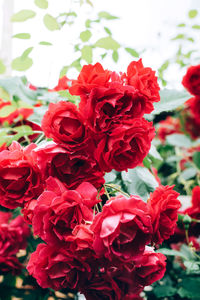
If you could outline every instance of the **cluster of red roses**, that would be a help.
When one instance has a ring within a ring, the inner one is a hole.
[[[132,63],[128,66],[127,73],[119,74],[106,70],[99,64],[84,66],[77,80],[72,81],[72,85],[69,90],[71,94],[80,96],[79,109],[73,103],[62,101],[50,105],[42,121],[42,128],[46,136],[54,141],[42,143],[39,147],[33,143],[23,149],[16,141],[6,150],[0,152],[0,204],[8,208],[22,207],[25,220],[33,226],[33,231],[47,244],[40,244],[32,255],[28,264],[28,270],[43,288],[51,287],[56,290],[67,288],[78,290],[85,295],[87,299],[134,299],[143,288],[162,277],[165,270],[165,256],[154,251],[148,244],[159,244],[173,234],[180,204],[177,198],[179,194],[170,187],[160,186],[151,196],[147,204],[138,196],[123,197],[119,195],[108,200],[101,210],[101,196],[104,192],[104,173],[112,170],[123,171],[141,164],[144,158],[148,154],[154,133],[153,125],[142,117],[153,110],[153,102],[159,101],[159,88],[155,74],[150,68],[145,68],[141,60]]]
[[[185,104],[184,110],[181,113],[181,122],[179,118],[174,118],[170,116],[167,117],[166,120],[160,122],[160,126],[157,133],[160,140],[164,143],[166,136],[175,133],[182,133],[186,132],[190,135],[192,139],[196,139],[200,137],[200,65],[196,66],[192,66],[188,68],[186,73],[182,81],[183,86],[191,93],[194,97],[188,100]]]
[[[30,233],[28,226],[24,221],[22,216],[19,216],[11,220],[12,214],[5,212],[0,212],[0,276],[10,272],[15,275],[20,273],[21,269],[22,269],[22,265],[19,261],[16,255],[20,249],[25,249],[26,247],[27,238]]]

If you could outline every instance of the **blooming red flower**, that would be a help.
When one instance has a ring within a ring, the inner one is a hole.
[[[158,138],[163,142],[165,142],[167,136],[176,133],[181,133],[181,127],[180,120],[178,118],[174,118],[170,116],[169,116],[164,120],[159,122],[159,127],[157,131]]]
[[[157,81],[157,77],[155,75],[155,71],[148,67],[144,67],[142,62],[142,58],[141,60],[131,62],[128,67],[127,70],[127,84],[133,86],[140,91],[140,93],[146,96],[147,96],[148,101],[146,103],[145,109],[145,113],[149,113],[153,111],[154,107],[153,106],[153,102],[157,102],[160,101],[160,97],[159,92],[160,89]]]
[[[73,190],[67,190],[61,182],[54,178],[49,178],[47,181],[47,190],[42,193],[38,199],[33,214],[32,223],[35,235],[39,235],[44,241],[53,245],[61,242],[66,241],[67,237],[72,234],[72,230],[74,229],[76,225],[87,222],[87,221],[91,222],[93,219],[93,212],[91,208],[90,210],[92,200],[96,204],[96,199],[97,191],[91,184],[87,183],[82,183],[82,188],[79,194],[79,189]],[[87,205],[87,201],[89,203],[89,208]]]
[[[200,65],[195,65],[197,66],[192,66],[188,68],[186,73],[184,77],[183,78],[182,83],[185,88],[192,94],[196,96],[199,96],[200,94]]]
[[[77,80],[72,80],[72,85],[69,90],[72,95],[87,95],[93,88],[98,87],[106,87],[110,79],[111,73],[112,72],[108,70],[104,70],[101,64],[99,63],[94,64],[96,65],[91,65],[91,64],[83,66],[83,67],[79,75]]]
[[[121,126],[119,123],[122,121],[129,120],[137,117],[141,117],[144,115],[147,98],[137,90],[133,87],[129,86],[124,86],[118,83],[114,83],[109,85],[109,87],[101,87],[93,88],[89,96],[81,99],[79,106],[80,110],[86,119],[86,123],[90,128],[93,132],[101,133],[112,129],[112,127]]]
[[[91,269],[89,265],[86,261],[81,261],[81,259],[69,253],[63,248],[54,247],[44,244],[39,244],[35,252],[32,253],[28,264],[27,268],[29,272],[37,281],[39,285],[43,288],[51,288],[55,290],[59,290],[65,288],[75,289],[78,287],[83,285],[86,278],[90,279],[91,273]]]
[[[164,275],[166,268],[166,257],[161,253],[155,253],[153,249],[150,247],[145,246],[147,247],[146,248],[142,256],[139,257],[136,261],[134,272],[135,274],[135,278],[136,282],[137,282],[143,286],[147,286],[152,284],[154,282],[161,279]]]
[[[69,152],[64,148],[59,146],[55,143],[49,142],[36,149],[35,152],[34,157],[43,175],[44,179],[48,178],[50,176],[57,177],[60,181],[64,183],[66,187],[71,189],[75,188],[83,182],[86,181],[91,183],[97,188],[101,187],[105,182],[103,177],[104,173],[100,169],[96,161],[88,151],[83,150],[75,152]]]
[[[27,202],[26,202],[22,210],[23,215],[24,219],[27,223],[31,225],[32,224],[33,212],[35,207],[37,203],[37,200],[31,200]]]
[[[126,170],[129,168],[133,168],[141,164],[143,160],[150,150],[151,142],[154,136],[154,129],[151,122],[149,122],[141,118],[137,118],[130,121],[125,122],[119,126],[114,129],[110,134],[101,139],[99,143],[95,152],[96,158],[102,170],[108,172],[114,169],[118,171]]]
[[[150,195],[150,199],[148,201],[148,205],[152,220],[153,227],[153,231],[152,242],[157,244],[161,244],[164,240],[168,239],[172,235],[173,235],[178,217],[178,210],[181,206],[180,201],[176,198],[180,195],[175,191],[174,192],[173,187],[168,186],[164,186],[161,185]]]
[[[69,102],[61,101],[55,104],[50,102],[49,107],[44,116],[42,122],[42,128],[46,136],[53,139],[56,142],[70,150],[74,148],[79,149],[85,146],[88,141],[85,125],[84,127],[84,120],[82,116],[75,105]]]
[[[49,91],[55,91],[68,90],[71,84],[71,80],[69,79],[65,76],[64,76],[60,78],[59,79],[57,86],[56,86],[51,90]]]
[[[23,206],[25,201],[31,200],[36,197],[41,193],[43,189],[43,185],[40,172],[37,166],[32,157],[32,151],[37,145],[31,144],[23,149],[18,142],[13,142],[9,149],[10,150],[4,150],[0,152],[0,205],[4,206],[8,208],[13,209],[19,206]]]
[[[23,266],[19,261],[16,256],[0,256],[0,275],[4,275],[10,273],[13,275],[18,275],[20,274],[23,267]]]
[[[128,199],[123,196],[117,196],[111,198],[103,207],[102,212],[97,214],[94,219],[91,229],[94,231],[94,248],[97,254],[101,256],[104,255],[110,259],[114,257],[127,261],[135,259],[143,253],[146,244],[150,243],[152,230],[151,223],[151,219],[148,213],[147,205],[143,202],[141,198],[137,196],[132,196]]]
[[[9,222],[10,215],[6,213],[2,212],[0,212],[0,217],[1,221],[0,226],[0,256],[10,256],[14,255],[21,249],[25,249],[26,247],[27,239],[30,234],[30,232],[29,228],[25,222],[24,221],[22,216],[19,216]]]
[[[200,96],[195,96],[197,97],[191,98],[188,102],[187,100],[187,105],[188,105],[191,112],[191,114],[197,124],[200,126]]]

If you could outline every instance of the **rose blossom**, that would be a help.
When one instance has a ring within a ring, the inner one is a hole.
[[[64,183],[66,187],[71,189],[75,188],[83,182],[86,181],[91,183],[97,188],[101,187],[105,182],[103,177],[104,173],[100,169],[95,159],[91,155],[88,151],[81,150],[76,152],[70,152],[53,142],[48,142],[34,150],[34,157],[40,169],[44,179],[46,179],[50,176],[56,177],[62,182]]]
[[[185,88],[192,94],[196,96],[199,96],[200,94],[200,65],[195,65],[197,66],[192,66],[188,68],[186,73],[184,77],[183,78],[182,83]]]
[[[146,121],[146,120],[141,118],[137,118],[130,121],[127,121],[117,127],[108,135],[101,139],[99,143],[95,152],[96,158],[102,170],[108,172],[114,169],[117,171],[121,171],[126,170],[129,168],[133,168],[141,164],[143,160],[150,150],[151,142],[154,136],[154,129],[151,122]]]
[[[59,290],[63,288],[67,288],[74,289],[78,288],[83,285],[86,278],[90,279],[91,273],[91,269],[89,265],[86,261],[81,261],[79,257],[77,257],[66,251],[63,247],[59,248],[57,246],[51,247],[45,244],[38,244],[36,251],[32,253],[27,267],[28,272],[36,279],[39,285],[43,288],[51,288],[55,290]]]
[[[13,275],[18,275],[20,274],[23,267],[23,266],[19,261],[16,256],[1,256],[0,254],[0,275],[6,275],[4,274],[11,273]]]
[[[166,257],[161,253],[155,253],[153,249],[153,248],[146,246],[145,250],[142,256],[139,257],[136,261],[135,269],[134,270],[136,283],[146,286],[150,285],[154,282],[161,279],[164,275],[166,268]]]
[[[169,238],[174,232],[177,220],[178,220],[178,210],[181,206],[180,202],[177,198],[180,194],[173,190],[173,186],[164,186],[160,185],[150,196],[150,198],[148,201],[148,206],[151,216],[152,220],[153,230],[152,242],[157,244],[161,244],[165,240]]]
[[[153,111],[154,107],[153,106],[153,102],[157,102],[160,101],[160,97],[159,92],[160,89],[157,81],[157,77],[155,75],[155,71],[148,67],[144,67],[142,61],[142,59],[137,60],[139,61],[134,61],[130,63],[127,69],[127,74],[126,81],[127,79],[127,84],[133,86],[140,91],[140,93],[146,96],[148,100],[146,103],[145,109],[145,113],[149,113]]]
[[[31,200],[27,202],[26,202],[22,210],[23,215],[24,219],[26,222],[27,223],[31,225],[32,224],[33,212],[35,207],[37,203],[37,200]]]
[[[151,219],[148,213],[147,204],[143,202],[141,198],[137,196],[132,196],[128,199],[120,195],[119,196],[113,197],[103,206],[103,210],[95,216],[91,229],[94,231],[94,249],[99,256],[104,255],[110,259],[117,257],[118,258],[127,261],[135,259],[143,253],[146,244],[150,243],[152,230]]]
[[[37,166],[32,157],[32,151],[37,147],[33,143],[23,149],[18,142],[13,142],[9,148],[9,150],[4,150],[0,152],[0,205],[8,208],[13,209],[19,206],[23,207],[24,202],[32,199],[37,196],[42,192],[43,188],[43,183],[41,179],[41,175],[39,170]]]
[[[76,190],[67,190],[58,179],[52,178],[47,179],[47,190],[42,193],[38,199],[33,214],[32,222],[34,233],[35,235],[39,235],[45,242],[52,244],[65,241],[69,235],[71,235],[73,230],[76,225],[87,222],[87,221],[91,222],[93,218],[93,212],[91,208],[90,210],[92,199],[95,205],[96,199],[97,191],[91,184],[87,183],[82,183],[82,188],[79,193],[78,187]],[[89,207],[87,206],[87,202],[89,203]],[[57,186],[55,190],[56,184]]]
[[[75,105],[69,102],[61,101],[55,104],[50,102],[49,107],[44,116],[42,120],[42,128],[46,136],[53,139],[54,141],[67,148],[72,149],[76,147],[76,150],[82,147],[87,145],[88,139],[85,126],[84,125],[84,120],[80,113]]]
[[[101,87],[93,88],[88,98],[83,98],[79,104],[79,108],[86,120],[86,124],[90,127],[91,130],[97,133],[101,133],[110,130],[114,126],[121,126],[114,124],[137,117],[141,117],[144,115],[146,102],[147,101],[146,97],[133,87],[131,86],[124,86],[118,83],[115,83],[106,88],[107,87]]]
[[[77,95],[86,96],[93,88],[103,86],[101,87],[107,86],[108,83],[110,79],[111,73],[109,70],[104,70],[101,64],[99,63],[94,64],[96,65],[91,65],[91,64],[83,66],[83,67],[79,75],[77,80],[72,80],[72,85],[69,90],[72,95]]]

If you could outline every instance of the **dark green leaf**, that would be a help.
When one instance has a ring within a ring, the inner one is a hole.
[[[193,161],[195,165],[196,165],[199,170],[200,168],[200,152],[195,152],[193,156]]]
[[[170,297],[176,294],[176,290],[177,292],[176,288],[170,286],[164,285],[160,286],[156,286],[153,291],[157,298],[161,298]]]

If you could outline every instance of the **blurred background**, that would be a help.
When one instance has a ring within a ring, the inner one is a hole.
[[[33,85],[51,87],[55,86],[58,81],[60,72],[64,66],[68,66],[80,57],[80,43],[84,41],[84,38],[80,40],[80,33],[89,29],[91,36],[85,43],[87,47],[81,52],[82,56],[86,55],[86,61],[81,61],[81,66],[85,63],[100,61],[104,67],[123,72],[131,60],[142,57],[144,64],[160,72],[159,76],[165,86],[167,82],[170,87],[180,88],[180,80],[184,72],[184,65],[187,65],[187,57],[180,57],[180,51],[190,59],[190,64],[200,60],[195,50],[199,48],[200,16],[197,11],[200,6],[200,0],[170,0],[166,1],[152,0],[126,0],[122,1],[106,0],[92,0],[88,1],[80,0],[37,1],[31,0],[0,0],[0,76],[18,76],[25,75]],[[113,56],[113,49],[106,49],[107,54],[102,59],[102,48],[94,47],[97,40],[106,36],[111,36],[120,46]],[[17,65],[18,61],[13,64],[13,60],[21,57],[25,49],[29,49],[28,57],[33,61],[25,61],[24,68]],[[72,78],[76,76],[78,68],[69,68],[67,77]],[[113,18],[105,17],[100,18],[100,21],[96,22],[100,13],[105,12]],[[134,49],[136,53],[131,55],[124,48]],[[25,16],[18,13],[26,10]],[[87,20],[95,22],[85,25]],[[194,13],[189,15],[190,10]]]

